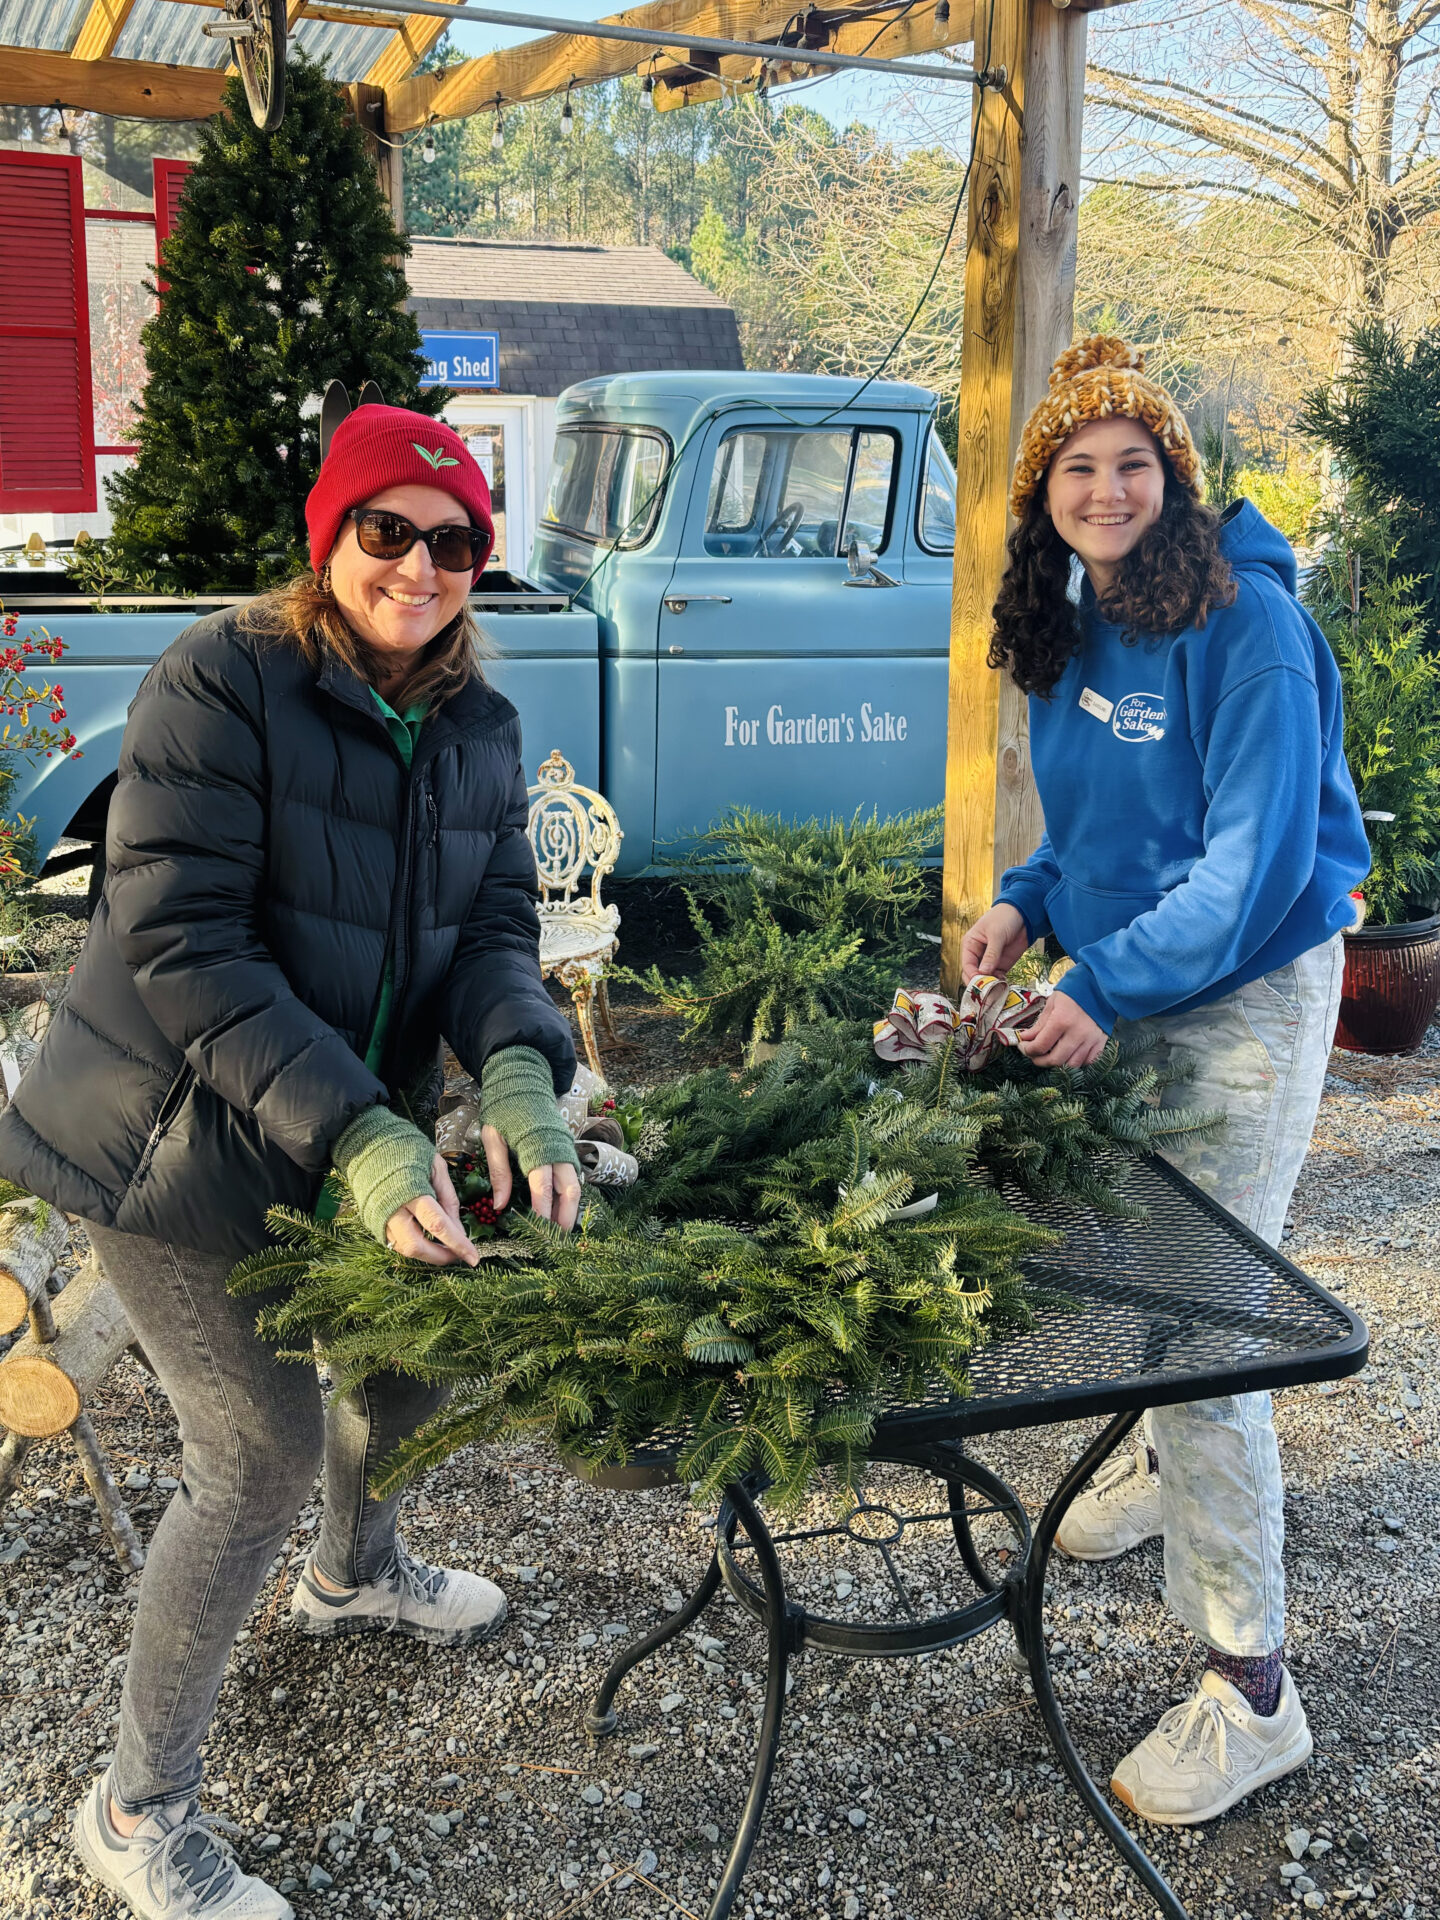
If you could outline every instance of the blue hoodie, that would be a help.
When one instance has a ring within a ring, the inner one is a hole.
[[[1326,640],[1295,598],[1296,567],[1286,540],[1246,501],[1222,527],[1221,546],[1239,585],[1234,605],[1211,612],[1204,627],[1126,646],[1121,629],[1099,618],[1087,580],[1082,604],[1083,646],[1048,697],[1029,699],[1030,752],[1048,831],[1028,863],[1004,873],[999,898],[1020,910],[1033,940],[1052,929],[1077,964],[1059,983],[1107,1032],[1116,1021],[1209,1004],[1323,943],[1353,921],[1350,893],[1369,870],[1368,844],[1343,750],[1340,677]]]

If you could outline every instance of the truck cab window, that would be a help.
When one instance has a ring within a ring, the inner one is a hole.
[[[852,533],[857,533],[879,552],[888,534],[895,465],[896,436],[886,430],[856,429],[817,431],[749,428],[725,435],[715,453],[703,539],[706,554],[742,558],[833,558],[843,553]]]
[[[919,536],[921,545],[931,552],[953,553],[955,542],[957,476],[938,434],[932,426],[927,448],[924,480],[919,503]]]
[[[542,518],[548,524],[593,541],[631,549],[644,545],[654,527],[669,455],[668,443],[656,435],[625,429],[576,428],[557,434],[550,481]]]

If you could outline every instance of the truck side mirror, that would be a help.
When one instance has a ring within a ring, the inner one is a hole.
[[[849,576],[842,584],[847,587],[870,588],[893,588],[902,584],[879,569],[874,549],[857,533],[852,533],[846,551]]]
[[[873,571],[876,560],[875,551],[856,533],[852,533],[847,551],[847,558],[849,571],[852,577],[858,579]]]

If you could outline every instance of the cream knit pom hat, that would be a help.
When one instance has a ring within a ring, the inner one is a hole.
[[[1091,422],[1108,417],[1128,417],[1145,425],[1155,436],[1178,482],[1199,499],[1200,461],[1191,433],[1177,404],[1161,386],[1144,375],[1144,353],[1117,336],[1092,335],[1077,342],[1058,357],[1049,378],[1049,392],[1030,414],[1022,433],[1010,493],[1010,511],[1019,520],[1043,482],[1051,460],[1071,434]]]

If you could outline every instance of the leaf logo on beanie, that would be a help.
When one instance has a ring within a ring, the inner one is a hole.
[[[457,466],[461,463],[455,457],[447,455],[439,450],[431,450],[412,440],[411,444],[415,451],[435,470],[448,466]]]

